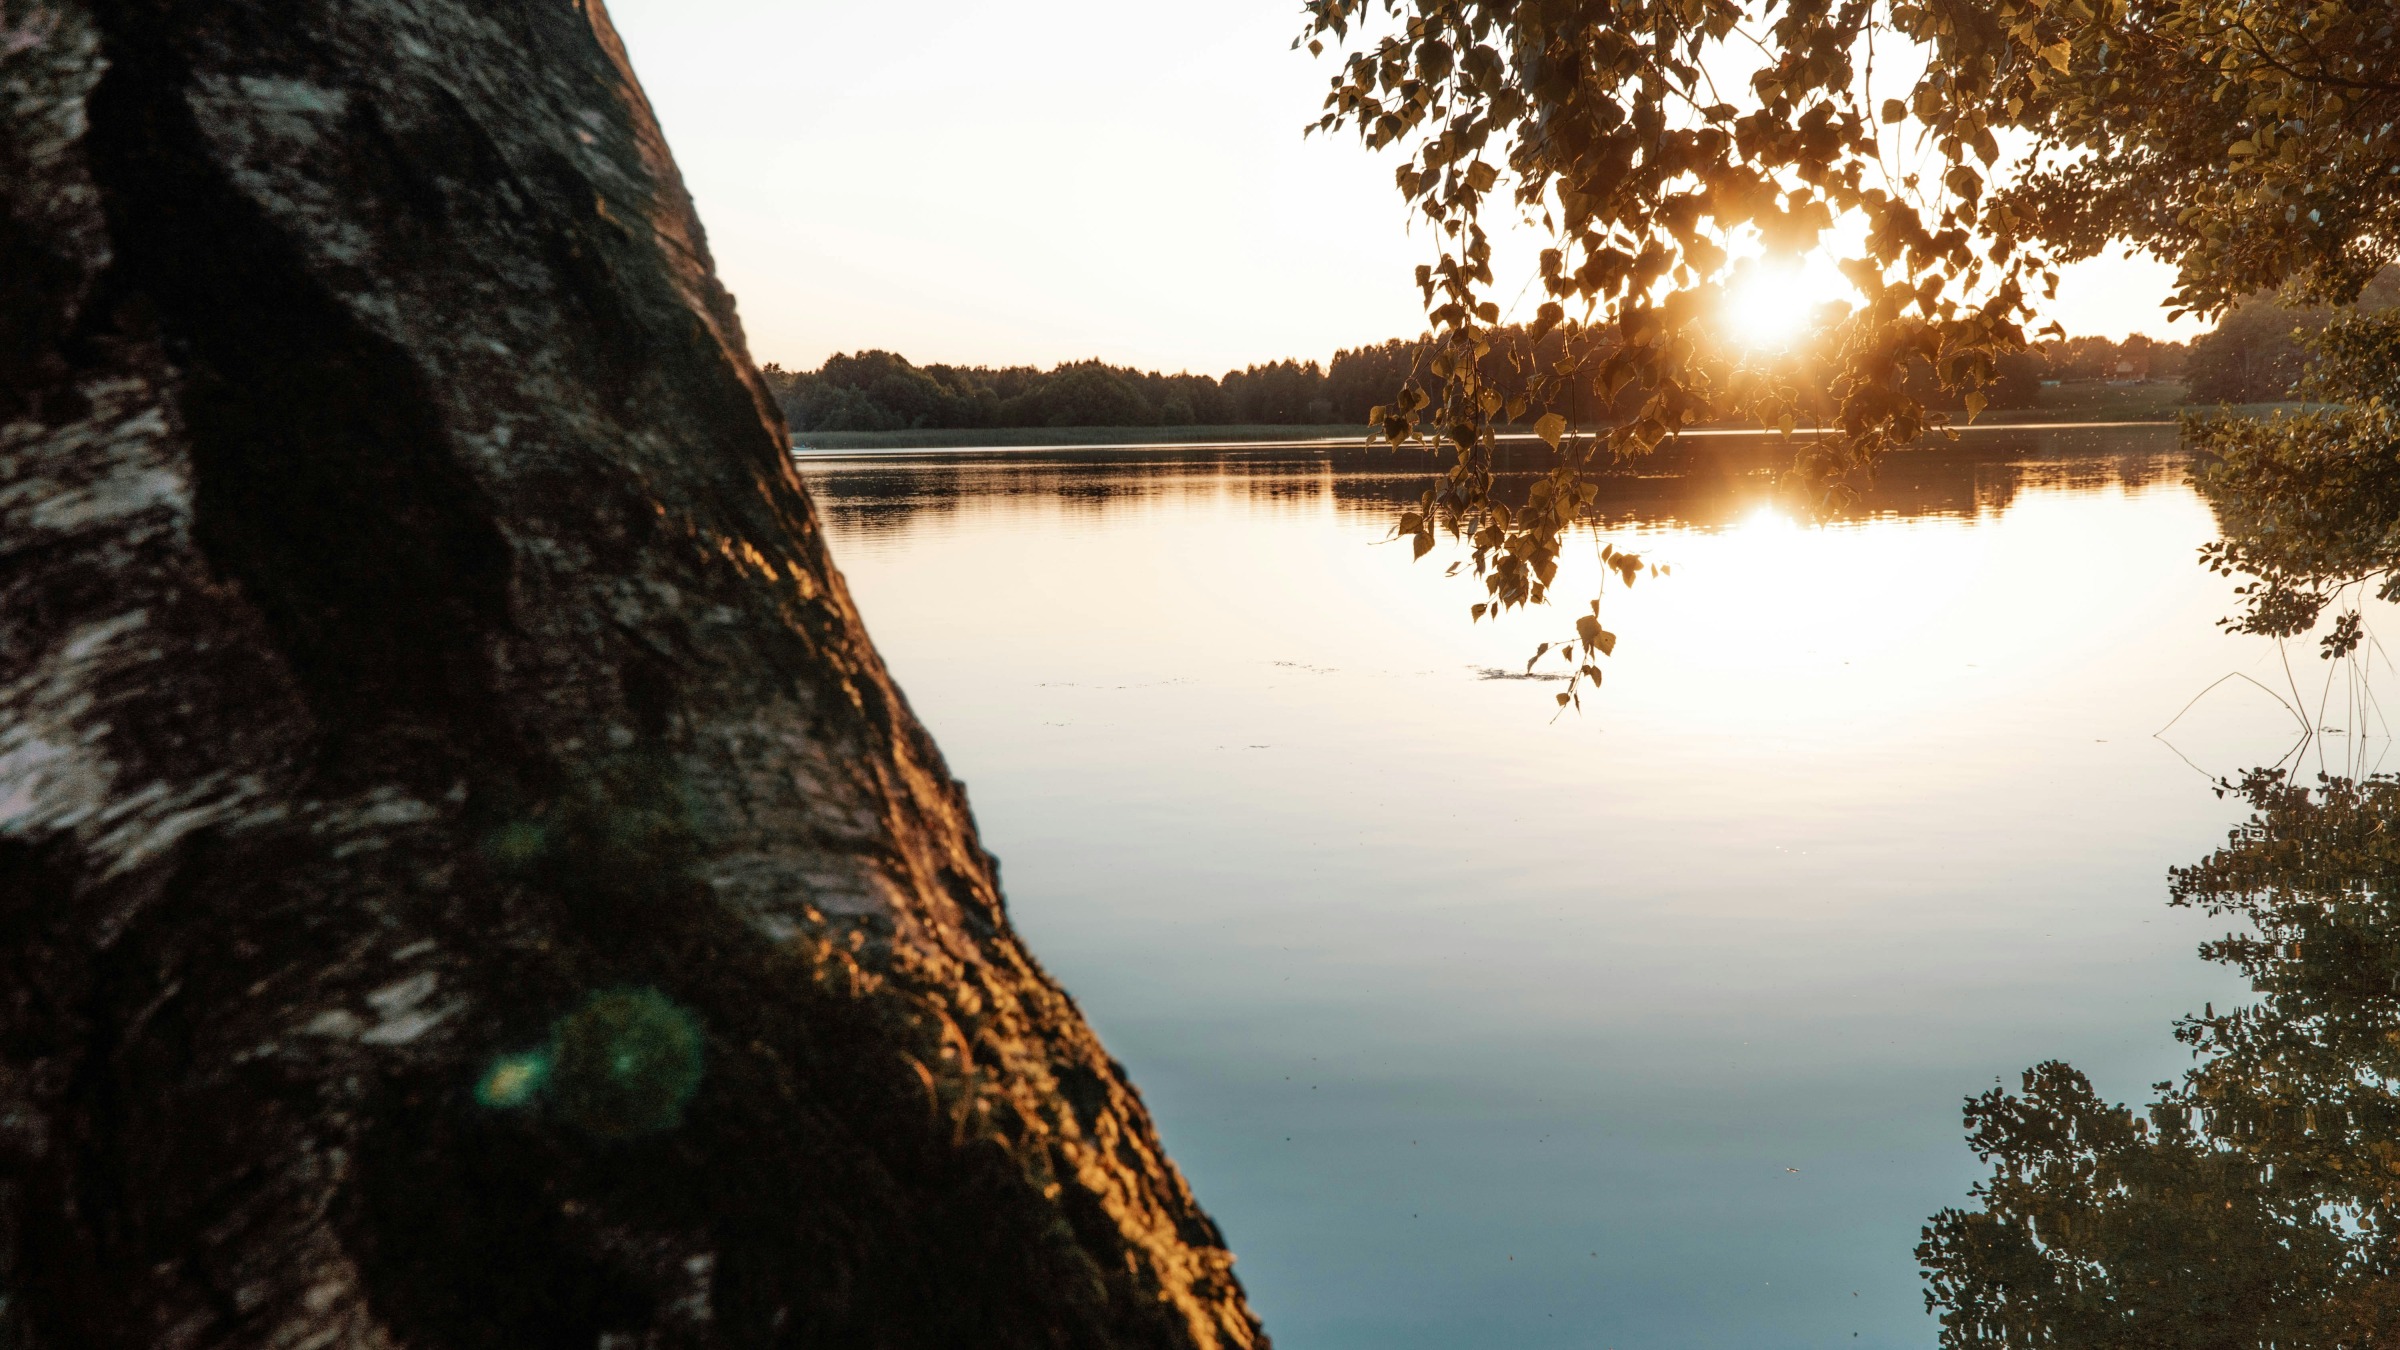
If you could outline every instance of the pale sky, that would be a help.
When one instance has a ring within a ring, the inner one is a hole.
[[[1044,365],[1090,357],[1147,368],[1212,372],[1287,356],[1323,360],[1339,348],[1419,333],[1424,325],[1411,275],[1427,241],[1408,235],[1389,156],[1372,156],[1348,138],[1302,138],[1333,68],[1289,47],[1301,21],[1297,0],[909,0],[613,0],[611,9],[697,203],[722,276],[736,296],[755,359],[807,369],[834,352],[883,347],[922,362]],[[2124,262],[2090,264],[2070,276],[2056,313],[2071,333],[2189,335],[2195,324],[2166,324],[2167,268]],[[1504,308],[1521,278],[1502,277]]]

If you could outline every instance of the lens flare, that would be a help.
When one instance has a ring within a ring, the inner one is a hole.
[[[626,1138],[671,1128],[679,1123],[703,1076],[704,1032],[696,1016],[652,988],[609,990],[592,995],[581,1008],[553,1023],[550,1043],[542,1049],[499,1056],[474,1088],[475,1101],[489,1109],[512,1110],[543,1106],[547,1114],[605,1138]]]
[[[577,1011],[554,1025],[548,1093],[561,1115],[594,1134],[618,1139],[674,1127],[703,1075],[703,1032],[692,1014],[653,989],[620,989],[597,994]]]
[[[518,1054],[505,1055],[496,1060],[474,1090],[477,1101],[488,1108],[513,1109],[529,1105],[539,1094],[551,1070],[551,1057],[547,1052],[535,1051]]]

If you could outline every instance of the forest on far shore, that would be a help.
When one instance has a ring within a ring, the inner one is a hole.
[[[1215,375],[1146,371],[1089,360],[1042,368],[918,365],[895,353],[873,350],[831,357],[816,371],[791,371],[770,363],[763,373],[794,432],[859,432],[944,429],[1362,424],[1407,379],[1415,363],[1419,343],[1400,339],[1336,352],[1329,362],[1285,360]],[[2235,308],[2215,329],[2188,343],[2162,343],[2137,335],[2121,343],[2090,337],[2047,340],[2003,363],[1999,383],[1988,392],[1992,410],[2034,409],[2044,383],[2182,381],[2188,401],[2207,404],[2268,402],[2290,397],[2308,362],[2301,338],[2329,321],[2327,310],[2290,308],[2264,297]],[[1531,345],[1521,330],[1506,330],[1488,371],[1506,385],[1527,348],[1557,343],[1557,334]],[[2400,273],[2387,273],[2370,286],[2360,308],[2386,308],[2400,301]],[[1928,378],[1923,392],[1936,407],[1944,404]]]

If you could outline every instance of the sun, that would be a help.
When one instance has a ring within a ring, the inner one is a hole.
[[[1750,262],[1738,268],[1727,289],[1720,318],[1729,339],[1750,350],[1781,350],[1789,347],[1812,328],[1812,316],[1824,298],[1798,267]]]

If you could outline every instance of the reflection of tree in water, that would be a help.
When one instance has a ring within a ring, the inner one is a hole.
[[[1982,1208],[1937,1214],[1919,1249],[1947,1346],[2170,1347],[2343,1347],[2381,1345],[2400,1330],[2400,781],[2325,779],[2313,790],[2263,772],[2238,787],[2254,816],[2207,860],[2172,872],[2172,903],[2243,920],[2248,930],[2205,946],[2204,957],[2239,968],[2260,996],[2253,1005],[2185,1018],[2176,1031],[2202,1061],[2141,1114],[2101,1101],[2081,1073],[2056,1061],[2026,1072],[2019,1093],[1996,1089],[1968,1104],[1971,1145],[1995,1170],[1974,1192]]]
[[[2171,874],[2171,900],[2244,925],[2201,955],[2242,971],[2258,997],[2248,1007],[2187,1017],[2176,1028],[2199,1062],[2140,1114],[2099,1099],[2082,1073],[2055,1061],[2026,1072],[2019,1092],[1996,1089],[1968,1103],[1969,1142],[1994,1171],[1973,1193],[1981,1207],[1935,1215],[1918,1250],[1947,1347],[2368,1347],[2400,1344],[2400,778],[2321,775],[2309,789],[2278,767],[2231,785],[2253,814],[2214,855]],[[2284,640],[2309,636],[2332,611],[2318,650],[2342,668],[2376,657],[2360,601],[2400,597],[2400,319],[2370,316],[2336,323],[2317,346],[2316,392],[2337,405],[2291,418],[2207,421],[2192,428],[2204,456],[2196,482],[2217,512],[2223,538],[2203,555],[2219,572],[2246,577],[2230,628]],[[2300,712],[2312,736],[2329,731],[2313,707]]]

